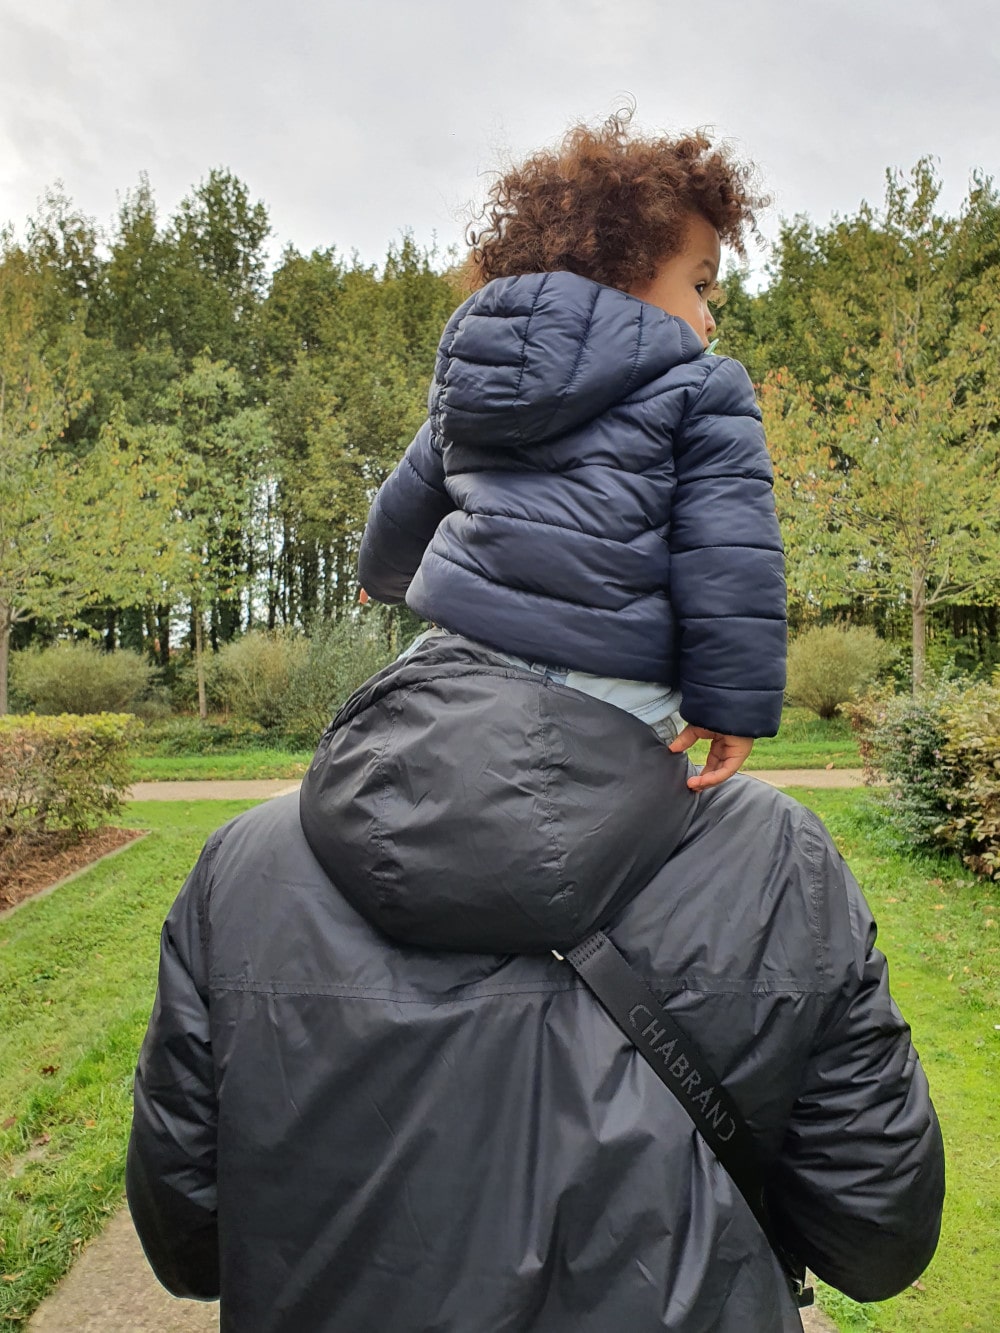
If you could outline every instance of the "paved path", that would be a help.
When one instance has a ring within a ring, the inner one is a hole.
[[[206,799],[263,800],[298,790],[300,783],[298,779],[274,779],[270,780],[239,780],[144,782],[133,784],[130,798],[135,801],[158,800],[202,800]],[[857,769],[780,770],[752,772],[750,776],[777,787],[848,788],[863,785],[862,771]]]
[[[73,1268],[27,1324],[28,1333],[219,1333],[218,1304],[175,1300],[154,1279],[139,1245],[127,1209],[123,1209],[113,1218],[103,1233],[84,1249]],[[803,1326],[807,1333],[836,1333],[836,1326],[816,1310],[803,1311]]]
[[[300,783],[299,779],[271,779],[267,780],[242,780],[138,782],[131,787],[131,801],[159,800],[174,801],[216,799],[239,800],[264,800],[298,790]]]

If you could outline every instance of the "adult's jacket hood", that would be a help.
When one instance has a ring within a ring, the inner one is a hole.
[[[675,847],[694,814],[696,799],[685,786],[687,772],[643,724],[622,711],[549,681],[540,689],[535,678],[450,640],[398,667],[385,670],[353,698],[323,738],[304,783],[300,802],[303,828],[315,855],[354,907],[391,939],[419,947],[496,953],[539,953],[567,949],[582,940],[646,885]],[[495,707],[501,689],[505,707]]]
[[[552,949],[602,926],[683,1027],[689,1027],[744,1115],[765,1168],[778,1235],[822,1277],[861,1301],[901,1291],[926,1265],[937,1239],[943,1182],[940,1138],[922,1071],[890,993],[868,906],[818,820],[785,795],[742,775],[696,798],[682,785],[689,767],[628,715],[442,636],[366,685],[333,721],[299,793],[258,806],[214,833],[164,925],[157,999],[138,1066],[126,1186],[137,1230],[157,1275],[177,1295],[221,1298],[221,1333],[796,1333],[802,1327],[777,1262],[745,1201],[658,1077]]]
[[[646,302],[567,272],[497,279],[456,310],[440,341],[426,422],[372,505],[359,557],[359,578],[370,596],[390,603],[404,600],[419,615],[458,634],[522,658],[611,677],[658,682],[680,690],[685,720],[713,730],[747,736],[775,734],[785,685],[785,590],[782,553],[760,413],[746,372],[736,361],[706,355],[691,327]]]

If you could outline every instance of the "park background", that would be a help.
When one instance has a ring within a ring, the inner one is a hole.
[[[597,120],[634,99],[638,128],[716,125],[756,161],[775,202],[745,263],[727,271],[718,350],[745,362],[758,389],[776,473],[776,498],[787,550],[793,654],[789,706],[779,739],[755,750],[758,767],[868,767],[883,793],[810,793],[870,894],[944,1121],[953,1175],[943,1246],[921,1285],[884,1307],[859,1308],[825,1291],[824,1304],[842,1329],[993,1329],[1000,1290],[997,1268],[998,868],[1000,864],[1000,357],[1000,198],[994,185],[1000,20],[986,5],[720,5],[710,13],[651,3],[510,5],[470,19],[455,4],[374,5],[367,20],[337,5],[321,18],[294,4],[282,16],[220,3],[163,14],[141,5],[119,26],[109,5],[8,3],[1,4],[0,187],[0,548],[0,750],[23,778],[25,748],[47,754],[70,806],[48,799],[46,835],[84,831],[116,810],[86,807],[96,786],[124,798],[132,777],[297,777],[332,710],[420,626],[405,612],[358,606],[355,563],[369,501],[422,421],[438,333],[467,291],[461,221],[489,166],[557,137],[576,116]],[[7,1036],[0,1078],[0,1327],[15,1329],[119,1202],[131,1066],[151,1000],[158,925],[204,834],[230,810],[184,806],[167,815],[133,803],[118,821],[151,830],[137,847],[0,923],[0,996]],[[7,832],[7,871],[41,831]],[[57,720],[59,713],[114,715],[89,731]],[[43,803],[28,780],[18,818],[36,820]],[[90,793],[70,761],[66,752],[90,756]]]

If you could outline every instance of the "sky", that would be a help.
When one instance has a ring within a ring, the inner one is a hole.
[[[1000,6],[993,0],[685,0],[517,0],[491,5],[482,0],[94,0],[0,0],[0,221],[21,230],[45,191],[59,182],[81,211],[110,227],[120,197],[147,172],[164,218],[214,166],[231,169],[270,210],[273,259],[290,242],[302,251],[330,245],[374,263],[407,227],[421,244],[460,244],[470,209],[483,195],[492,170],[560,137],[575,120],[599,121],[629,96],[640,128],[664,132],[707,127],[755,163],[773,202],[761,228],[767,238],[776,235],[781,218],[804,212],[820,223],[882,198],[886,168],[908,169],[923,155],[937,158],[947,211],[959,208],[974,168],[1000,177]]]

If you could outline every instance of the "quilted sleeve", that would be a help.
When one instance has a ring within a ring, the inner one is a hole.
[[[440,521],[456,507],[445,489],[443,461],[433,442],[429,421],[419,431],[396,468],[381,487],[372,505],[362,541],[359,559],[359,581],[368,594],[377,601],[392,604],[401,603]]]
[[[670,594],[678,630],[678,682],[682,695],[681,713],[689,723],[723,733],[748,737],[772,736],[778,731],[785,683],[786,603],[783,550],[774,507],[772,470],[753,388],[742,365],[727,358],[714,358],[700,391],[681,425],[675,447],[677,482],[670,528],[671,571]]]

